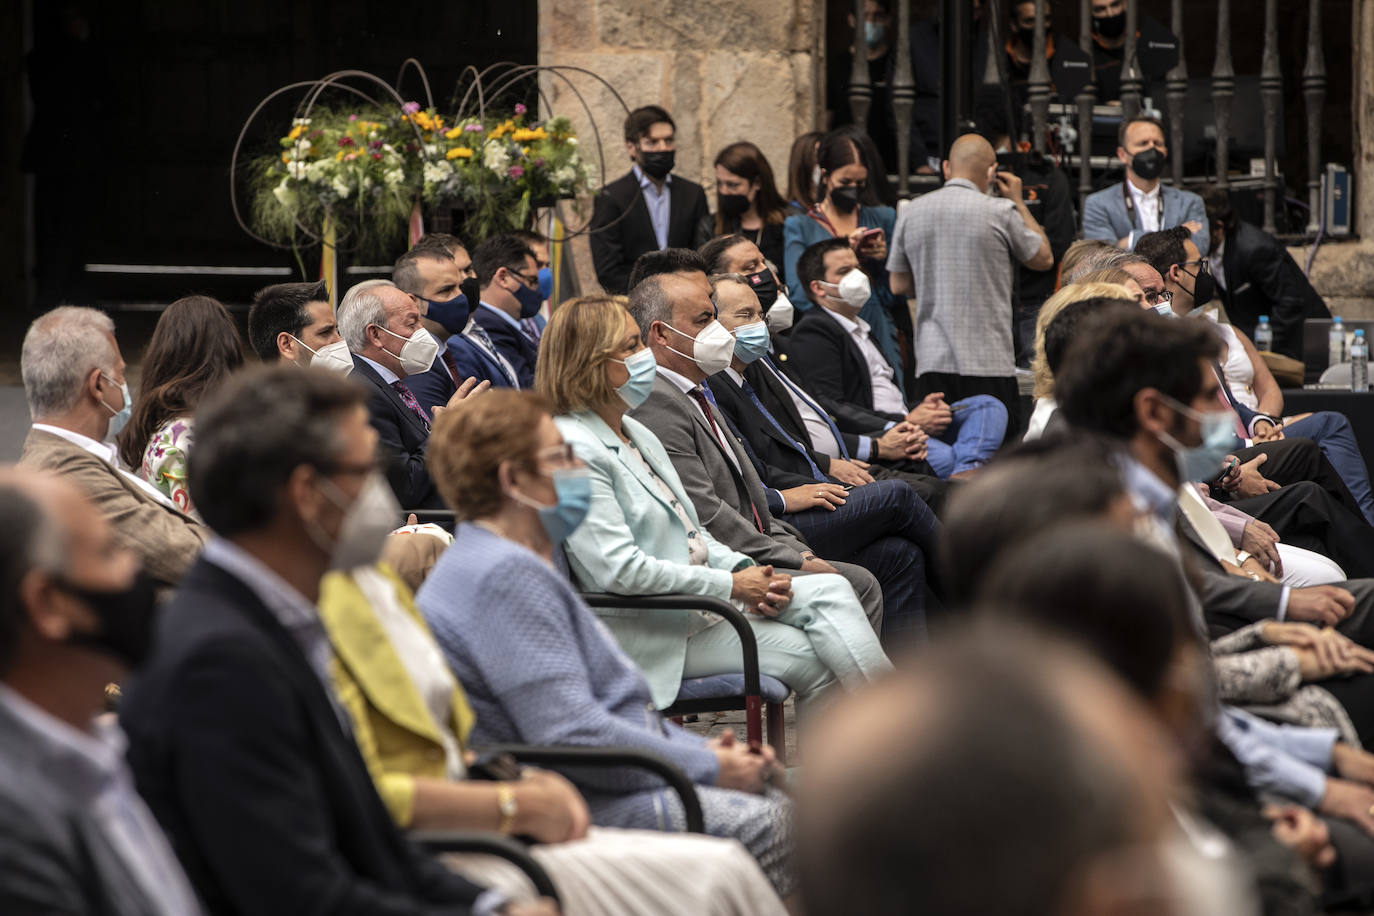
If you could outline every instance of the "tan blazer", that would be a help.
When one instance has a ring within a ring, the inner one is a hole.
[[[43,431],[30,429],[25,441],[18,466],[50,471],[62,475],[80,488],[110,523],[120,544],[134,551],[141,559],[145,570],[160,587],[174,587],[210,537],[210,530],[178,510],[157,501],[105,461],[67,440]]]

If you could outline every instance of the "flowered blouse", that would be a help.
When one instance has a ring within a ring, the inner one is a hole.
[[[170,420],[158,429],[151,437],[144,453],[140,473],[143,478],[164,494],[179,508],[189,514],[194,514],[187,479],[187,460],[193,439],[192,419],[188,416]]]

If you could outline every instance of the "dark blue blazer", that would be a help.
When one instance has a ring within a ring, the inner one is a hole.
[[[518,381],[522,389],[533,388],[537,349],[537,345],[527,337],[523,331],[514,327],[502,316],[485,307],[479,306],[472,315],[475,323],[482,327],[500,352],[516,371]]]
[[[421,420],[401,399],[399,394],[377,374],[366,361],[354,355],[354,371],[351,376],[366,383],[369,418],[378,435],[388,483],[404,509],[439,509],[446,508],[429,476],[425,460],[429,431]],[[409,389],[411,379],[402,380]]]
[[[507,377],[500,364],[487,355],[483,348],[460,333],[450,338],[447,346],[457,366],[460,378],[476,377],[478,381],[489,380],[492,388],[507,388],[511,387]]]
[[[445,406],[456,392],[456,386],[439,355],[428,371],[414,376],[409,376],[403,381],[432,418],[434,406]],[[460,381],[466,379],[465,375]]]

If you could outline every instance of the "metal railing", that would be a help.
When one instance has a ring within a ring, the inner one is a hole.
[[[1301,82],[1306,118],[1306,181],[1309,210],[1306,232],[1313,235],[1319,230],[1322,162],[1321,147],[1322,108],[1326,97],[1327,77],[1322,38],[1322,0],[1309,0],[1307,47]],[[1263,119],[1264,175],[1263,179],[1264,229],[1274,232],[1276,211],[1282,202],[1277,156],[1283,83],[1279,54],[1277,0],[1264,0],[1263,54],[1259,77]],[[1229,188],[1232,101],[1237,87],[1232,57],[1231,0],[1218,0],[1216,45],[1210,78],[1216,134],[1214,180],[1219,187]],[[910,50],[912,0],[892,0],[897,30],[891,98],[896,125],[898,190],[903,197],[910,194],[911,181],[909,152],[915,89]],[[1032,148],[1044,152],[1049,126],[1049,102],[1054,89],[1045,55],[1047,37],[1044,28],[1046,0],[1035,0],[1036,16],[1028,90]],[[1170,28],[1178,40],[1178,62],[1164,77],[1169,116],[1167,127],[1171,150],[1183,151],[1185,114],[1189,73],[1184,55],[1185,25],[1183,0],[1171,0]],[[1121,73],[1121,116],[1128,119],[1143,110],[1145,84],[1136,52],[1140,15],[1139,0],[1127,0],[1124,56]],[[854,123],[865,124],[874,98],[867,65],[868,47],[863,28],[855,28],[853,62],[847,92]],[[1090,158],[1085,151],[1091,133],[1093,105],[1100,101],[1091,67],[1092,78],[1074,98],[1060,100],[1076,108],[1078,135],[1085,148],[1078,164],[1079,205],[1093,189]],[[949,23],[942,33],[944,63],[942,73],[968,68],[967,16],[949,15],[955,4],[940,4]],[[989,82],[1004,80],[993,58],[1003,52],[997,43],[1007,7],[998,0],[986,0],[987,15],[997,28],[989,29],[988,62],[982,80]],[[1079,0],[1080,26],[1078,45],[1083,53],[1092,56],[1091,0]],[[1177,186],[1184,182],[1184,156],[1173,155],[1168,179]],[[865,0],[853,0],[854,22],[864,22]],[[967,112],[943,119],[946,128],[967,121]]]

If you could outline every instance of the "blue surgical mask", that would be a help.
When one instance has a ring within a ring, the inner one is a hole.
[[[129,422],[132,412],[132,398],[126,381],[118,384],[123,398],[123,406],[120,410],[116,411],[107,404],[102,401],[102,405],[112,413],[107,433],[107,438],[112,439],[116,437]],[[114,379],[101,372],[101,377],[114,384]]]
[[[866,44],[870,48],[874,48],[882,44],[886,36],[885,23],[865,21],[864,26],[864,32]]]
[[[550,268],[546,267],[538,269],[538,290],[542,300],[547,300],[551,298],[553,293],[553,275]]]
[[[734,330],[735,342],[734,350],[735,356],[745,363],[752,363],[768,354],[771,344],[767,322],[759,321],[739,327]]]
[[[1232,416],[1226,411],[1201,413],[1165,395],[1164,400],[1178,412],[1199,422],[1202,443],[1197,446],[1184,446],[1168,433],[1159,433],[1160,440],[1173,451],[1180,477],[1184,481],[1211,481],[1219,475],[1226,456],[1238,446]]]
[[[553,470],[549,475],[554,484],[557,502],[551,506],[544,506],[517,492],[511,493],[512,498],[536,510],[542,524],[552,544],[556,546],[561,545],[577,528],[589,513],[591,494],[591,479],[589,470],[584,467]]]
[[[1169,302],[1162,302],[1152,306],[1153,311],[1162,317],[1169,318],[1173,318],[1177,317],[1173,311]]]
[[[451,334],[461,334],[466,326],[470,316],[471,307],[468,299],[464,294],[460,293],[455,297],[449,300],[440,302],[426,299],[427,306],[426,317],[434,321]]]
[[[623,360],[612,360],[626,367],[629,374],[628,380],[615,390],[630,410],[636,408],[647,400],[652,391],[656,376],[657,364],[652,351],[646,347]]]

